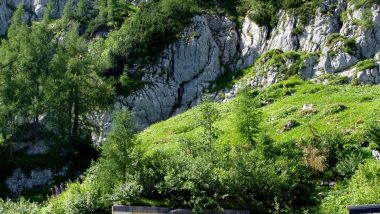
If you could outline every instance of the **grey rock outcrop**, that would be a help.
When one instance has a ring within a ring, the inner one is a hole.
[[[349,37],[354,38],[359,49],[359,56],[363,58],[370,58],[374,56],[380,49],[380,9],[379,5],[374,4],[370,9],[363,8],[356,9],[353,5],[349,5],[348,10],[347,16],[347,20],[343,24],[342,28],[340,31],[341,35]],[[369,26],[365,26],[359,22],[371,22]],[[366,11],[370,13],[366,15]],[[370,17],[367,16],[370,14]]]
[[[254,64],[257,57],[264,52],[266,41],[269,34],[269,31],[267,27],[258,25],[254,22],[250,20],[247,15],[244,20],[242,27],[240,39],[240,58],[237,64],[237,67],[246,68]]]
[[[11,18],[14,10],[21,4],[25,6],[26,10],[26,19],[30,22],[34,20],[42,18],[44,11],[44,7],[45,9],[49,0],[0,0],[0,36],[5,35],[6,32],[10,24]],[[67,0],[53,0],[53,12],[52,16],[55,18],[60,17],[62,14],[64,6]]]
[[[352,68],[344,71],[338,74],[341,76],[347,77],[350,82],[355,81],[355,84],[365,85],[369,85],[380,84],[380,62],[378,61],[377,61],[374,67],[365,68],[360,70],[359,68],[355,67]]]
[[[325,0],[320,5],[316,12],[305,18],[305,22],[298,17],[285,11],[280,11],[277,15],[278,23],[271,31],[265,26],[259,26],[247,17],[244,20],[240,38],[240,56],[237,65],[238,68],[245,68],[254,64],[256,58],[261,54],[266,51],[274,49],[279,49],[285,51],[294,51],[315,52],[320,51],[322,46],[326,40],[332,33],[336,33],[340,31],[340,15],[347,7],[347,0]]]
[[[130,107],[135,113],[142,127],[144,127],[154,122],[165,119],[171,116],[182,112],[199,102],[205,90],[209,88],[212,84],[224,71],[224,67],[228,67],[232,65],[236,57],[238,44],[238,36],[235,23],[223,17],[215,16],[197,16],[192,19],[192,24],[183,31],[179,40],[163,51],[156,64],[148,67],[144,68],[145,75],[143,81],[150,82],[143,88],[130,96],[120,98],[120,103]]]
[[[24,174],[21,170],[22,169],[16,169],[13,173],[11,177],[7,178],[6,182],[5,183],[9,189],[10,189],[13,196],[17,196],[18,195],[24,190],[49,185],[52,180],[53,174],[51,170],[32,170],[29,175]]]
[[[172,44],[164,50],[155,64],[142,68],[146,74],[143,80],[149,82],[144,88],[127,97],[120,97],[117,109],[127,106],[134,111],[142,127],[182,112],[198,103],[207,89],[211,87],[216,78],[228,70],[234,70],[246,68],[252,66],[260,55],[269,50],[278,49],[282,51],[315,52],[321,53],[319,58],[317,53],[312,57],[303,58],[303,66],[299,68],[298,74],[305,79],[312,79],[328,73],[340,75],[349,75],[347,71],[364,58],[373,57],[380,49],[377,45],[380,40],[377,35],[380,28],[379,23],[379,7],[375,5],[371,8],[373,27],[369,29],[363,29],[354,25],[355,19],[361,18],[364,9],[354,10],[354,6],[348,0],[324,0],[314,13],[302,18],[286,11],[279,11],[277,15],[279,22],[272,28],[258,25],[247,17],[245,18],[241,29],[237,29],[236,24],[224,17],[203,15],[194,17],[191,25],[184,30],[179,41]],[[282,70],[275,66],[263,69],[245,83],[253,87],[267,86],[286,78]],[[353,38],[356,48],[353,52],[348,52],[345,47],[346,43],[342,40],[332,44],[325,44],[329,37],[334,33],[348,39]],[[229,89],[225,89],[213,95],[217,101],[224,101],[233,97],[241,86],[237,85]],[[359,82],[377,82],[370,80],[377,73],[373,70],[360,73]],[[347,10],[347,17],[342,24],[341,20],[341,14]],[[290,68],[294,62],[287,61],[285,67]]]
[[[379,84],[380,82],[380,74],[379,67],[377,67],[375,68],[367,69],[363,71],[358,72],[356,73],[356,77],[358,80],[359,84],[366,85]]]
[[[335,73],[343,71],[350,67],[354,65],[359,61],[356,57],[344,50],[343,46],[344,44],[340,41],[330,47],[327,47],[329,46],[323,48],[321,57],[319,65],[319,69],[321,69],[327,73]]]
[[[160,55],[154,64],[137,68],[144,71],[145,75],[142,80],[148,83],[141,89],[126,97],[119,97],[113,111],[97,118],[108,127],[112,127],[112,112],[122,108],[128,108],[133,110],[142,128],[150,124],[180,113],[197,104],[207,90],[213,86],[217,78],[226,72],[251,67],[260,55],[270,50],[277,49],[284,51],[296,51],[304,53],[315,52],[321,55],[303,58],[303,66],[299,68],[298,73],[303,79],[311,79],[326,74],[331,74],[345,76],[352,80],[357,79],[361,84],[377,83],[378,72],[375,68],[358,72],[354,70],[354,65],[365,59],[372,58],[380,51],[380,7],[375,4],[369,8],[371,26],[365,28],[359,25],[358,21],[368,17],[368,8],[356,8],[350,0],[323,0],[314,12],[301,16],[288,11],[282,10],[277,13],[277,24],[271,27],[258,25],[246,16],[240,28],[232,21],[226,17],[214,15],[201,15],[193,17],[191,24],[183,31],[178,41],[168,46]],[[4,34],[9,22],[12,8],[23,2],[29,10],[29,20],[41,18],[47,0],[5,0],[0,6],[0,34]],[[253,87],[267,86],[286,78],[284,71],[275,66],[269,66],[245,82]],[[345,40],[338,40],[333,44],[325,44],[332,34],[338,34],[344,38],[353,40],[356,46],[353,51],[347,51]],[[230,89],[224,89],[214,97],[223,102],[222,96],[232,98],[241,86],[235,86]],[[59,16],[62,12],[66,0],[55,0],[55,16]],[[100,129],[95,137],[100,142],[105,136]],[[285,67],[291,68],[293,62],[287,61]],[[143,1],[135,1],[136,5]],[[341,19],[343,11],[345,19]]]
[[[289,14],[284,11],[280,11],[278,15],[277,15],[279,18],[279,22],[277,26],[272,30],[271,37],[267,42],[267,47],[265,48],[266,50],[277,49],[289,51],[293,50],[297,50],[299,46],[299,42],[297,36],[293,34],[295,27],[296,29],[297,22],[297,18],[294,16]]]
[[[330,35],[334,33],[339,32],[340,28],[340,24],[339,22],[340,18],[340,14],[346,9],[347,5],[347,1],[343,0],[327,0],[322,2],[315,15],[310,17],[309,18],[303,32],[300,36],[299,41],[300,46],[300,50],[307,52],[314,52],[319,51],[326,40]]]

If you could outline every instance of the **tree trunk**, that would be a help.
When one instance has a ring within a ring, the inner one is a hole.
[[[76,87],[74,94],[75,97],[74,102],[74,110],[73,108],[74,117],[72,129],[72,138],[75,142],[76,141],[78,140],[79,122],[79,92],[77,88]]]
[[[73,89],[70,89],[69,97],[68,112],[67,111],[68,115],[68,120],[67,135],[70,139],[71,140],[72,140],[73,134],[73,115],[72,117],[73,113],[73,95],[74,97]]]

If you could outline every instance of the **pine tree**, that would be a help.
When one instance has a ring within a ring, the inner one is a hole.
[[[71,31],[67,33],[63,41],[59,44],[51,64],[51,70],[55,72],[49,76],[45,92],[46,99],[58,130],[61,130],[61,137],[74,143],[79,142],[85,131],[89,129],[91,125],[86,119],[86,114],[93,110],[106,108],[110,103],[113,93],[113,89],[107,82],[97,75],[97,64],[88,52],[88,48],[83,37],[79,36],[78,31],[78,25],[76,22],[73,26]]]
[[[44,12],[43,19],[43,23],[48,23],[51,19],[52,14],[53,10],[53,0],[49,0],[46,8]]]
[[[198,125],[203,128],[202,129],[202,134],[201,134],[204,145],[205,151],[211,151],[214,143],[217,138],[218,138],[220,134],[220,130],[216,127],[215,126],[215,122],[219,119],[220,115],[220,113],[215,104],[215,103],[211,102],[209,98],[207,96],[202,102],[199,107],[198,112]]]
[[[0,94],[2,106],[1,111],[1,115],[3,118],[3,124],[2,133],[4,139],[10,134],[9,130],[16,126],[16,120],[24,120],[27,116],[27,108],[30,101],[28,94],[29,89],[28,86],[30,86],[29,81],[25,76],[25,72],[29,65],[27,61],[31,48],[29,44],[30,40],[29,36],[31,31],[23,21],[24,10],[23,6],[19,6],[13,15],[11,25],[8,31],[8,40],[3,40],[0,50],[0,73],[1,77]]]
[[[109,135],[107,141],[102,148],[102,156],[108,163],[115,173],[116,177],[123,183],[127,182],[128,173],[132,165],[133,159],[133,149],[136,142],[137,127],[132,113],[127,110],[122,110],[115,115],[114,122],[114,126],[112,131]]]
[[[65,5],[64,7],[62,19],[62,23],[63,27],[66,27],[69,22],[74,18],[74,15],[72,9],[73,11],[73,0],[68,0]]]
[[[80,23],[84,22],[85,18],[86,20],[87,11],[87,7],[86,0],[79,0],[77,4],[76,11],[76,18]]]
[[[250,92],[247,88],[243,88],[241,91],[236,103],[235,110],[237,120],[236,121],[239,130],[242,135],[252,146],[256,143],[257,134],[260,132],[260,125],[262,113],[259,109],[259,105]]]

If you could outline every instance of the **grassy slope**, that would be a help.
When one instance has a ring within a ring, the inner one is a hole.
[[[380,86],[323,85],[296,80],[298,85],[286,89],[276,86],[266,89],[263,94],[269,94],[283,90],[292,91],[292,95],[282,96],[277,96],[276,101],[263,107],[262,110],[264,114],[263,123],[263,130],[276,140],[282,142],[299,139],[311,134],[309,130],[309,124],[321,131],[332,129],[340,130],[357,135],[361,135],[367,121],[380,119]],[[196,107],[182,114],[151,126],[141,133],[139,137],[141,144],[145,151],[156,148],[163,148],[163,144],[168,149],[173,148],[182,139],[188,137],[198,137],[199,130],[196,126]],[[219,138],[219,143],[238,143],[242,141],[234,126],[235,117],[233,111],[234,101],[218,105],[222,113],[220,119],[217,123],[216,126],[223,131],[223,135]],[[282,131],[284,126],[289,120],[296,120],[300,125],[287,132]],[[303,113],[302,108],[305,103],[313,104],[315,110],[311,113]],[[346,110],[339,110],[338,105],[340,104],[346,106]]]

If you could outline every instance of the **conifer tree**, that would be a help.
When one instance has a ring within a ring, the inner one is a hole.
[[[63,41],[59,44],[51,64],[51,70],[55,72],[49,76],[48,86],[45,95],[54,119],[57,126],[58,130],[62,130],[62,137],[71,142],[79,142],[81,137],[86,129],[91,128],[85,126],[90,126],[86,120],[86,115],[92,110],[105,108],[109,105],[113,92],[112,87],[104,80],[97,75],[97,63],[92,60],[92,56],[88,52],[88,48],[83,37],[79,36],[78,31],[78,25],[77,23],[72,26],[71,31],[67,33]]]
[[[256,142],[257,135],[260,131],[261,111],[259,109],[259,105],[250,92],[248,88],[243,88],[241,91],[236,103],[235,110],[237,120],[236,121],[239,130],[242,135],[249,143],[253,146]]]
[[[122,110],[115,115],[114,122],[114,126],[112,131],[109,135],[107,141],[102,148],[102,155],[104,159],[103,162],[106,161],[109,167],[117,174],[116,177],[123,183],[127,182],[128,173],[132,167],[133,157],[133,148],[136,143],[136,139],[137,129],[133,114],[127,110]],[[115,177],[115,173],[113,176]]]
[[[44,12],[43,19],[43,23],[48,23],[50,20],[52,15],[53,9],[53,0],[49,0],[46,8]]]
[[[74,18],[73,9],[73,0],[68,0],[65,5],[64,7],[62,19],[62,23],[63,27],[66,27],[69,22]]]
[[[198,123],[201,128],[202,126],[202,134],[201,134],[204,145],[205,151],[211,151],[214,143],[217,138],[218,138],[220,134],[220,130],[215,126],[215,122],[219,119],[220,113],[215,104],[207,97],[202,101],[202,102],[199,107],[198,118]]]
[[[19,125],[32,122],[34,129],[34,134],[37,138],[39,123],[39,118],[43,111],[43,101],[41,84],[42,80],[42,76],[48,75],[48,68],[51,58],[51,37],[45,22],[41,24],[35,24],[30,28],[22,21],[23,13],[23,8],[19,7],[15,13],[12,22],[8,35],[9,39],[4,42],[2,47],[1,68],[1,78],[3,82],[0,91],[4,106],[3,111],[8,111],[8,113],[3,112],[4,117],[6,114],[9,121],[16,120]]]
[[[81,20],[85,19],[86,14],[87,10],[87,7],[86,0],[79,0],[77,4],[76,11],[76,16],[79,21],[81,21]]]
[[[1,115],[4,121],[2,124],[3,138],[6,138],[10,133],[5,130],[9,130],[16,125],[16,120],[20,121],[25,119],[27,116],[27,108],[30,104],[29,93],[28,94],[30,84],[29,80],[26,78],[25,73],[29,66],[27,59],[29,55],[31,48],[29,45],[30,39],[29,40],[30,30],[28,27],[23,21],[24,10],[23,6],[19,6],[13,15],[11,25],[8,31],[8,40],[3,40],[0,49],[0,76],[1,74],[0,94],[2,106],[1,111]]]

